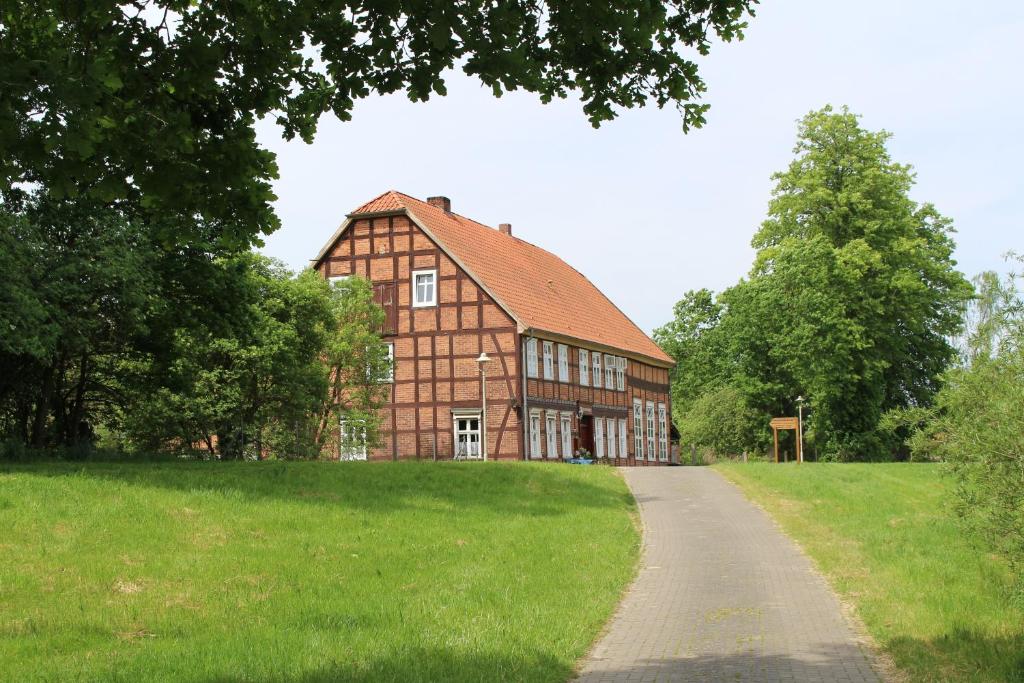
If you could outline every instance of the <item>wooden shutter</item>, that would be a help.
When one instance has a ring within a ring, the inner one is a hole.
[[[379,283],[374,285],[374,301],[384,310],[385,316],[381,330],[381,334],[386,335],[397,335],[398,319],[397,286],[393,281],[388,283]]]

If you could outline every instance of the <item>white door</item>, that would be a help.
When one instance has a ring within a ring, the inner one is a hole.
[[[455,428],[456,448],[455,455],[456,459],[477,459],[481,457],[480,430],[480,419],[476,417],[458,417],[455,421]]]
[[[529,426],[530,428],[530,458],[541,458],[541,423],[539,414],[531,414]]]
[[[561,418],[561,432],[562,454],[563,458],[569,458],[573,457],[572,448],[571,417],[567,415],[563,415]]]

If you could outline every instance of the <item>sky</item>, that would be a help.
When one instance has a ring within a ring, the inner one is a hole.
[[[1024,248],[1024,3],[784,0],[761,4],[742,41],[717,45],[700,62],[710,108],[705,127],[683,134],[679,112],[650,106],[626,111],[594,130],[574,98],[545,105],[528,92],[496,97],[460,71],[447,76],[448,96],[414,104],[401,94],[359,101],[348,123],[324,116],[313,144],[283,140],[275,124],[261,122],[258,139],[278,156],[281,177],[274,183],[282,229],[265,238],[264,252],[298,269],[306,266],[352,209],[391,188],[419,198],[443,194],[452,200],[452,210],[486,224],[511,223],[514,235],[556,253],[584,274],[647,333],[671,319],[673,305],[689,289],[723,290],[748,272],[754,255],[749,241],[765,216],[774,174],[792,160],[798,118],[827,104],[849,106],[870,130],[889,130],[892,159],[915,166],[918,182],[911,197],[932,203],[955,223],[958,267],[969,276],[988,269],[1008,270],[1003,253]]]

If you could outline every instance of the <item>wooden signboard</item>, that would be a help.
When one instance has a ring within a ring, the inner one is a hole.
[[[797,417],[776,417],[769,422],[773,430],[775,461],[779,462],[778,430],[799,430],[799,423]],[[799,463],[803,461],[802,447],[801,440],[798,435],[796,448],[797,462]]]

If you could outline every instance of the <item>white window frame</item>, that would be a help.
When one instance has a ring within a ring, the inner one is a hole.
[[[562,412],[560,416],[560,431],[562,451],[562,456],[567,459],[573,457],[572,438],[572,412]]]
[[[367,461],[366,436],[365,426],[362,430],[362,442],[354,441],[346,448],[346,442],[349,430],[349,420],[343,415],[339,420],[339,461]]]
[[[475,460],[482,459],[482,440],[483,436],[482,425],[481,411],[453,412],[453,459]],[[459,437],[460,433],[464,433],[468,435],[476,434],[476,453],[467,452],[466,454],[460,455],[459,450]],[[459,426],[459,420],[476,420],[477,426],[476,430],[470,429],[460,431]]]
[[[589,365],[590,361],[589,354],[589,350],[580,348],[578,351],[579,355],[579,374],[580,372],[579,383],[582,386],[589,386],[589,379],[590,369]]]
[[[394,356],[395,352],[394,343],[386,343],[388,360],[389,365],[388,368],[388,372],[383,381],[390,383],[394,383],[394,373],[395,363]]]
[[[616,420],[612,418],[606,418],[605,422],[607,434],[607,451],[609,459],[616,459],[618,452],[616,445]]]
[[[542,443],[540,431],[541,421],[541,410],[531,410],[529,422],[530,457],[534,459],[543,457],[542,447]]]
[[[558,413],[555,411],[546,411],[545,418],[546,440],[546,450],[548,458],[558,459],[559,455],[559,445],[557,432],[558,418]]]
[[[658,411],[659,432],[658,457],[659,461],[668,462],[668,443],[669,437],[667,425],[667,411],[665,403],[659,402],[657,407]]]
[[[604,384],[607,389],[615,389],[615,375],[617,362],[617,358],[609,354],[605,354],[605,380]]]
[[[616,371],[616,389],[619,391],[625,391],[625,373],[627,365],[627,359],[623,357],[619,357],[617,360]]]
[[[412,290],[411,295],[412,307],[416,308],[425,307],[433,307],[437,305],[439,284],[437,274],[437,269],[425,269],[421,270],[413,270],[411,276],[411,286]],[[430,275],[432,279],[431,284],[431,297],[429,300],[419,301],[418,294],[417,278],[424,275]]]
[[[592,355],[592,384],[594,388],[602,388],[602,377],[603,379],[601,361],[602,354],[598,352],[594,352]]]
[[[618,447],[619,457],[622,459],[628,459],[627,420],[623,418],[617,419],[618,427]]]
[[[526,342],[527,356],[527,373],[528,377],[534,378],[538,377],[538,366],[537,343],[537,338],[528,338]]]
[[[639,399],[634,399],[633,404],[634,428],[634,457],[638,460],[642,460],[644,456],[643,419],[643,412],[642,401]]]
[[[546,380],[554,380],[553,353],[553,342],[549,341],[543,341],[543,378]]]
[[[560,382],[569,382],[569,371],[568,350],[568,346],[560,343],[557,348],[558,364],[558,378]]]
[[[655,404],[651,401],[646,401],[646,431],[646,445],[647,459],[653,462],[656,458],[656,435],[655,412]]]
[[[594,423],[595,449],[594,457],[599,458],[603,458],[605,455],[605,444],[604,423],[604,419],[600,417],[594,417],[593,420]]]
[[[346,281],[352,277],[351,273],[344,275],[339,275],[329,276],[327,279],[330,284],[336,285],[342,282]]]

